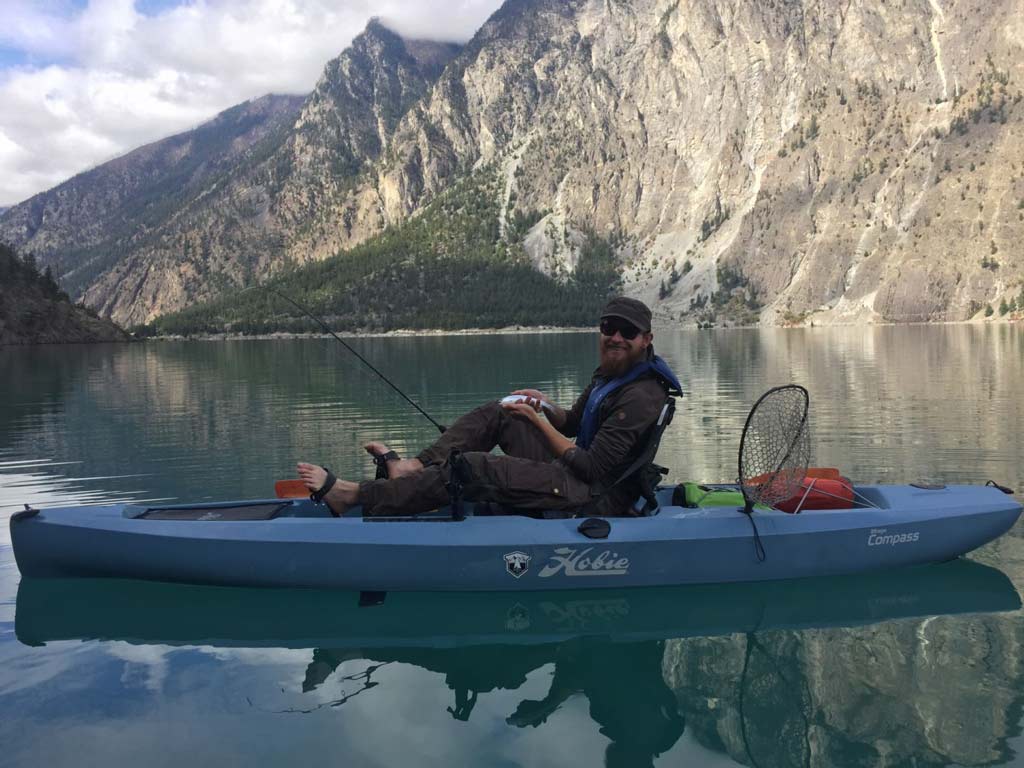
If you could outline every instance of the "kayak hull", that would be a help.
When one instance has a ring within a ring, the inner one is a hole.
[[[862,486],[857,492],[877,504],[878,508],[808,511],[796,515],[773,511],[756,511],[751,519],[733,507],[684,508],[666,505],[651,517],[609,519],[610,531],[606,539],[585,538],[576,519],[536,519],[517,515],[477,516],[471,513],[458,522],[442,515],[384,521],[353,515],[332,519],[324,508],[306,500],[285,501],[278,515],[266,520],[219,520],[215,511],[232,505],[202,505],[211,512],[198,521],[139,518],[139,508],[123,505],[60,508],[13,516],[10,533],[21,575],[34,578],[107,577],[222,585],[278,587],[323,587],[370,591],[515,591],[664,586],[769,580],[847,574],[950,560],[994,540],[1016,524],[1022,505],[992,487],[965,486],[925,489],[908,486]],[[753,521],[765,554],[763,561],[756,556]]]

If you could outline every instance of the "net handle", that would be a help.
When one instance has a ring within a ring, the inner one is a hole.
[[[790,455],[805,428],[809,409],[809,393],[803,386],[795,384],[788,384],[774,387],[765,392],[755,403],[749,412],[743,428],[738,456],[738,480],[745,504],[744,512],[749,515],[753,512],[754,503],[749,497],[746,490],[743,474],[743,465],[744,447],[746,438],[752,418],[763,401],[775,392],[790,390],[797,390],[802,394],[804,401],[804,407],[800,425],[784,456],[770,476],[773,480]]]

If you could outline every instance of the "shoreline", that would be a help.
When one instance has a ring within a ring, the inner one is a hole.
[[[499,328],[439,329],[399,329],[388,331],[335,331],[336,335],[343,338],[407,338],[427,336],[467,336],[540,334],[561,333],[597,333],[596,327],[520,326],[506,326]],[[324,332],[299,333],[295,332],[276,332],[263,334],[224,333],[196,335],[162,335],[137,339],[137,341],[214,341],[237,340],[261,340],[331,338],[331,334]]]
[[[768,328],[779,330],[817,330],[829,328],[868,328],[908,326],[940,326],[961,325],[978,326],[1001,325],[1015,325],[1021,322],[1024,318],[1011,317],[994,320],[987,318],[980,320],[929,320],[900,322],[894,321],[862,323],[836,323],[781,325],[766,326],[758,324],[717,325],[710,328],[700,329],[694,323],[664,324],[655,319],[653,330],[705,330],[718,331],[749,330]],[[510,335],[566,333],[597,333],[597,327],[561,326],[513,326],[494,328],[440,329],[397,329],[389,331],[336,331],[336,335],[343,338],[403,338],[420,337]],[[164,335],[131,339],[131,341],[215,341],[238,340],[268,340],[318,338],[330,338],[330,334],[323,332],[274,332],[259,334],[223,333],[188,335]]]
[[[802,330],[821,330],[831,328],[869,328],[915,326],[944,326],[963,325],[981,327],[1024,325],[1024,316],[1007,318],[972,320],[912,321],[906,322],[836,323],[785,325],[719,325],[702,329],[691,323],[670,324],[655,320],[653,330],[657,332],[668,330],[713,331],[747,331],[761,329],[772,329],[785,331]],[[423,337],[550,334],[559,333],[597,333],[596,327],[524,326],[506,326],[498,328],[440,329],[398,329],[390,331],[337,331],[340,338],[400,338]],[[134,337],[118,340],[29,342],[0,344],[0,349],[10,349],[71,344],[107,344],[173,341],[273,340],[329,338],[330,334],[323,332],[300,333],[296,332],[275,332],[262,334],[223,333],[196,335],[167,335]]]

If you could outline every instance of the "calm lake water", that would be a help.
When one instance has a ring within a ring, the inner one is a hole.
[[[271,497],[274,479],[291,477],[296,459],[316,460],[351,478],[373,472],[361,444],[378,437],[406,455],[433,439],[435,429],[331,339],[0,349],[0,766],[118,765],[589,766],[1023,765],[1021,727],[1024,714],[1024,621],[1018,595],[1024,587],[1024,547],[1020,527],[956,564],[855,578],[667,590],[507,596],[391,595],[382,607],[358,608],[351,593],[220,589],[126,582],[20,583],[5,520],[25,503],[40,506],[132,500],[200,500]],[[681,376],[687,393],[659,454],[674,480],[733,480],[739,437],[748,408],[767,387],[795,380],[811,390],[814,459],[861,482],[941,481],[1024,485],[1024,328],[1003,326],[656,332],[656,347]],[[355,347],[442,423],[479,403],[530,384],[568,405],[588,379],[596,360],[596,334],[353,339]]]

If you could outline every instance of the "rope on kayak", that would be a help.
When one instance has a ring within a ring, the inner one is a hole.
[[[845,497],[822,488],[814,486],[819,478],[811,478],[811,482],[803,487],[807,489],[800,503],[794,511],[794,513],[800,513],[804,503],[810,492],[813,489],[817,495],[822,496],[844,502],[850,501]],[[850,488],[854,498],[855,507],[860,508],[868,508],[881,509],[876,503],[858,491],[851,483]]]
[[[755,554],[759,563],[766,561],[766,552],[760,538],[759,533],[751,512],[747,512],[745,509],[740,511],[747,515],[747,517],[751,524],[753,530]]]

